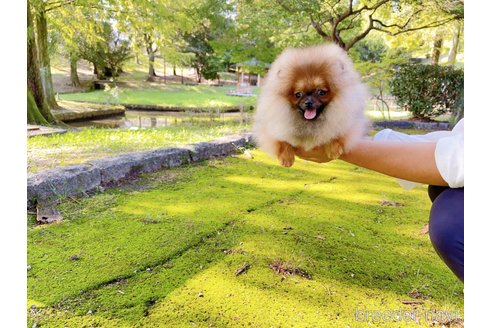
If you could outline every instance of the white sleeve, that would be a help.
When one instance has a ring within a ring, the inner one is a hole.
[[[452,188],[464,187],[464,119],[461,119],[455,126],[452,131],[437,131],[421,135],[410,135],[389,129],[385,129],[379,132],[374,136],[374,140],[386,141],[421,142],[436,142],[435,158],[437,167],[442,177],[448,184]],[[413,182],[400,179],[396,181],[405,189],[412,189],[420,184]]]
[[[458,133],[451,136],[439,139],[436,145],[435,154],[436,165],[443,179],[448,183],[451,188],[457,188],[464,187],[464,133]]]
[[[441,138],[451,135],[451,131],[438,131],[432,132],[422,135],[411,135],[389,129],[385,129],[380,131],[374,135],[374,140],[383,141],[393,141],[416,142],[433,142],[438,140]]]

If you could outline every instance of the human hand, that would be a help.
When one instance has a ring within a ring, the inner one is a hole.
[[[325,163],[330,161],[334,159],[330,158],[329,158],[323,146],[319,146],[307,151],[302,148],[294,148],[295,155],[305,160],[311,161],[319,163]]]

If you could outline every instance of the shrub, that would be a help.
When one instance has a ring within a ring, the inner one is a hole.
[[[370,62],[374,63],[377,62],[381,62],[384,58],[387,52],[388,48],[385,44],[381,39],[372,40],[366,39],[359,42],[352,48],[350,52],[353,58],[357,61],[366,62]]]
[[[430,119],[451,111],[458,112],[462,103],[464,80],[464,73],[462,69],[457,69],[447,66],[415,64],[406,64],[400,66],[394,74],[390,84],[391,93],[395,96],[398,105],[412,112],[416,118],[426,119]]]

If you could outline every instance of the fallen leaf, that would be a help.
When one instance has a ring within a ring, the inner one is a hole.
[[[246,262],[240,267],[240,268],[236,270],[235,275],[237,276],[242,274],[249,270],[250,266],[250,264]]]
[[[270,268],[275,272],[284,276],[287,275],[297,275],[307,279],[312,279],[312,277],[309,273],[302,269],[298,267],[295,267],[289,264],[279,260],[275,260],[270,264]]]
[[[421,304],[424,302],[420,300],[402,300],[401,303],[403,304],[407,304],[411,305],[416,304]]]
[[[387,200],[382,200],[378,203],[382,206],[397,207],[402,207],[405,206],[401,203],[393,201]]]

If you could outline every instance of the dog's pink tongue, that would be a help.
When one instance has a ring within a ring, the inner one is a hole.
[[[316,116],[316,109],[308,109],[304,111],[304,115],[305,119],[310,120],[315,118]]]

